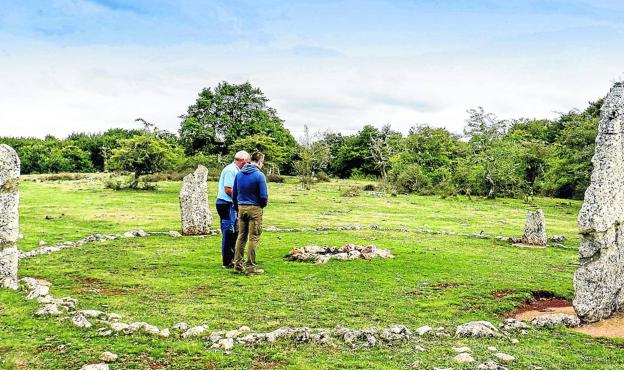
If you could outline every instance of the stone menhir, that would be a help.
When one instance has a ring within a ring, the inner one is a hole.
[[[608,317],[614,313],[624,309],[624,229],[622,225],[624,215],[624,84],[616,83],[605,99],[601,112],[601,119],[596,140],[595,151],[592,161],[593,167],[590,185],[586,191],[584,201],[578,217],[581,239],[579,250],[580,258],[580,265],[574,276],[575,297],[573,303],[576,312],[582,322],[594,322]]]
[[[180,194],[180,199],[182,226],[182,233],[185,235],[205,235],[209,234],[212,221],[212,215],[209,208],[207,190],[207,181],[208,171],[206,167],[199,165],[197,169],[192,173],[184,177]]]
[[[545,219],[543,211],[540,209],[534,212],[528,211],[525,224],[525,230],[524,234],[522,238],[522,244],[541,246],[546,246],[547,241]]]
[[[0,148],[0,287],[12,289],[18,289],[18,283],[17,276],[19,253],[16,244],[19,233],[19,218],[18,214],[20,163],[18,156],[14,149],[1,143]]]

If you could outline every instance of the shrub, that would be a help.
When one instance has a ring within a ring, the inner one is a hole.
[[[377,187],[373,184],[366,184],[365,186],[364,184],[363,190],[366,191],[376,191],[377,189]]]
[[[342,192],[341,196],[346,197],[356,197],[361,195],[362,190],[360,187],[356,186],[351,186]]]
[[[271,174],[267,175],[267,180],[268,182],[279,183],[283,183],[285,182],[285,178],[284,177],[277,174]]]
[[[316,176],[317,181],[320,182],[330,182],[331,180],[331,179],[325,172],[321,171]]]

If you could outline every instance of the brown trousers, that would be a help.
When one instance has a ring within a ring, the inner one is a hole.
[[[235,249],[234,264],[236,267],[243,268],[243,259],[247,242],[249,241],[247,252],[247,256],[246,267],[252,267],[256,265],[256,249],[259,243],[262,227],[263,209],[258,206],[252,206],[240,205],[238,215],[238,227],[239,231]]]

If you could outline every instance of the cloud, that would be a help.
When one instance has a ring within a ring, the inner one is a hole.
[[[313,58],[320,57],[320,58],[327,57],[337,57],[343,55],[338,51],[332,48],[328,48],[309,46],[297,46],[291,49],[294,55],[305,57],[315,57]]]

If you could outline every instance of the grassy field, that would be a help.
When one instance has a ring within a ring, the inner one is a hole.
[[[567,236],[565,247],[542,249],[517,249],[504,242],[455,236],[383,231],[329,231],[263,234],[257,262],[268,273],[254,277],[239,276],[220,268],[220,237],[176,238],[157,236],[92,244],[22,261],[19,274],[52,281],[52,295],[78,297],[81,307],[120,313],[129,321],[146,321],[164,327],[183,320],[192,325],[207,323],[211,330],[228,330],[245,324],[259,331],[272,330],[284,325],[329,328],[343,326],[358,329],[403,324],[413,329],[423,325],[444,326],[452,333],[457,325],[477,318],[499,323],[506,313],[520,306],[534,291],[548,291],[565,298],[573,297],[572,276],[577,260],[576,216],[580,202],[538,198],[531,205],[515,199],[490,200],[412,196],[380,197],[365,193],[358,197],[340,197],[341,191],[357,183],[349,181],[324,182],[305,192],[293,180],[284,184],[270,184],[271,202],[265,213],[265,226],[290,227],[337,226],[351,224],[485,233],[489,235],[521,236],[526,210],[537,207],[544,209],[549,233]],[[399,345],[356,350],[341,344],[326,345],[296,344],[286,341],[252,347],[237,346],[230,355],[210,348],[205,340],[159,339],[138,335],[101,338],[92,330],[75,329],[66,321],[33,317],[38,303],[24,300],[24,292],[0,291],[0,367],[12,369],[77,369],[87,363],[94,363],[105,349],[121,356],[112,369],[216,369],[220,368],[253,369],[293,368],[388,369],[409,368],[415,361],[420,369],[443,367],[474,369],[476,365],[455,365],[453,346],[468,345],[477,361],[484,362],[493,358],[486,348],[492,345],[517,358],[509,367],[513,369],[624,369],[624,341],[596,339],[564,329],[532,330],[515,345],[505,339],[418,338]],[[105,191],[99,181],[83,181],[23,182],[21,189],[21,250],[34,250],[41,239],[49,243],[79,239],[91,233],[117,233],[140,227],[148,231],[179,230],[178,183],[161,183],[158,192]],[[283,258],[291,248],[310,244],[341,245],[346,243],[371,244],[392,250],[396,260],[330,261],[326,266],[287,262]],[[505,297],[492,296],[495,291],[509,291]],[[211,192],[215,192],[216,184],[210,183]]]

